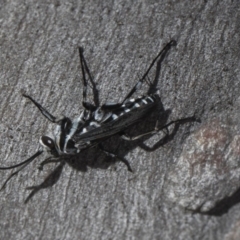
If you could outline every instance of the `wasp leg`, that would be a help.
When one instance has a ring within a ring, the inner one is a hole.
[[[102,144],[97,145],[99,146],[100,150],[106,154],[108,156],[113,158],[117,158],[118,159],[126,165],[128,169],[128,171],[133,172],[131,167],[127,160],[124,160],[126,159],[120,157],[115,154],[105,150],[104,149],[102,145]]]
[[[134,137],[127,135],[129,134],[123,133],[121,134],[121,138],[127,141],[134,141],[148,135],[152,135],[157,133],[159,131],[165,128],[167,128],[167,126],[165,126],[161,129],[160,129],[156,126],[158,126],[158,121],[157,121],[155,126],[154,130],[153,130],[149,132],[144,133]]]
[[[82,104],[84,108],[90,111],[92,111],[96,110],[97,107],[94,105],[86,101],[87,93],[87,86],[88,86],[86,78],[86,73],[87,72],[88,75],[90,80],[93,85],[93,88],[94,96],[96,96],[94,100],[97,105],[99,105],[98,97],[98,93],[94,82],[93,81],[89,70],[86,63],[85,59],[83,55],[83,48],[79,47],[79,55],[80,59],[81,67],[83,78],[82,77],[83,87],[83,100]],[[84,71],[86,70],[86,72]]]
[[[93,98],[96,107],[99,107],[100,103],[99,102],[99,95],[95,82],[94,82],[89,69],[83,54],[83,49],[82,51],[82,55],[81,57],[86,70],[86,74],[87,73],[92,86],[93,95],[94,99]]]
[[[156,124],[154,130],[150,131],[134,137],[130,136],[125,133],[123,133],[121,134],[121,138],[127,141],[134,141],[148,135],[153,135],[160,131],[164,131],[166,128],[167,133],[164,134],[169,135],[168,127],[173,124],[179,124],[187,122],[198,121],[200,121],[194,117],[189,117],[187,118],[180,119],[178,120],[172,121],[160,128],[158,126],[158,121],[156,121]]]
[[[61,159],[57,158],[59,159],[55,158],[55,159],[50,157],[50,158],[45,159],[43,162],[41,162],[38,168],[41,172],[43,170],[43,166],[50,163],[55,163],[60,162],[63,160]]]
[[[171,40],[159,53],[154,59],[145,73],[142,77],[135,85],[124,99],[122,102],[122,104],[134,94],[142,85],[145,79],[150,71],[157,60],[161,55],[165,55],[167,51],[172,47],[170,46],[174,46],[176,45],[176,41],[175,40]]]
[[[140,89],[144,81],[145,81],[150,85],[152,84],[147,75],[152,68],[155,63],[160,56],[162,56],[163,57],[171,47],[172,46],[176,45],[176,41],[175,40],[171,40],[159,53],[152,62],[147,70],[143,76],[135,85],[127,95],[121,103],[107,104],[107,103],[102,106],[101,108],[104,110],[113,110],[120,107],[124,102],[130,98],[138,89]]]
[[[106,110],[113,111],[113,110],[118,108],[121,107],[122,103],[106,103],[102,105],[101,108],[102,110]]]
[[[43,107],[36,101],[31,97],[29,95],[23,94],[24,97],[30,99],[34,104],[40,111],[44,117],[45,117],[50,121],[54,123],[56,123],[57,120],[56,117],[55,117],[51,114]]]

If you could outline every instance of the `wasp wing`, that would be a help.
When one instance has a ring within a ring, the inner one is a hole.
[[[155,101],[153,102],[145,105],[140,108],[135,108],[128,112],[126,112],[121,116],[114,120],[106,123],[101,124],[101,126],[95,128],[85,133],[79,134],[75,134],[72,138],[76,143],[83,142],[96,141],[98,140],[107,138],[112,136],[124,130],[128,127],[132,125],[143,118],[147,113],[151,111],[154,106],[156,106],[156,102]]]

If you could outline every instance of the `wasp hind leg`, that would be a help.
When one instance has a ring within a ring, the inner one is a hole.
[[[133,137],[134,136],[130,136],[126,133],[124,132],[123,131],[120,135],[123,140],[130,141],[134,141],[139,139],[145,136],[149,135],[153,135],[160,131],[161,130],[165,129],[166,128],[167,130],[167,126],[170,126],[168,125],[167,125],[160,129],[158,127],[158,121],[156,121],[156,124],[154,130],[138,135]],[[173,124],[173,122],[170,123]]]
[[[165,125],[161,127],[158,127],[158,122],[157,120],[155,126],[154,130],[141,134],[137,136],[130,136],[127,134],[123,132],[122,134],[121,132],[121,138],[127,141],[134,141],[139,139],[145,136],[149,135],[153,135],[159,132],[159,131],[163,131],[166,130],[165,134],[168,135],[169,135],[169,131],[168,128],[170,125],[177,124],[183,124],[188,122],[192,122],[196,121],[199,122],[199,120],[195,118],[195,116],[192,117],[184,118],[178,120],[172,121]]]
[[[150,84],[152,83],[148,80],[150,79],[146,79],[148,74],[158,59],[159,58],[162,56],[164,56],[171,47],[176,45],[176,41],[175,40],[171,40],[159,53],[154,59],[145,73],[142,77],[135,85],[127,95],[122,102],[122,104],[134,94],[142,85],[145,80],[149,85],[150,82]]]

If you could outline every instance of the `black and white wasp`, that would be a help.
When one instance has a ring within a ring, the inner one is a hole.
[[[144,75],[131,90],[123,100],[122,102],[114,104],[105,104],[101,106],[96,106],[86,101],[87,93],[87,82],[86,74],[91,78],[90,73],[83,55],[83,49],[79,47],[80,63],[81,63],[83,88],[83,100],[82,104],[84,108],[76,119],[72,120],[70,118],[66,117],[59,119],[52,115],[29,95],[23,94],[24,97],[29,99],[39,109],[43,116],[56,125],[55,131],[50,135],[42,136],[40,139],[41,146],[37,152],[27,160],[15,165],[7,167],[0,167],[0,170],[6,170],[20,167],[17,171],[13,172],[5,182],[3,188],[9,180],[36,158],[45,151],[49,152],[51,157],[42,162],[43,165],[48,162],[56,160],[59,161],[63,161],[67,157],[75,155],[86,149],[96,146],[99,146],[101,150],[112,157],[117,157],[115,154],[105,151],[102,146],[102,142],[114,135],[119,134],[124,140],[135,140],[147,135],[155,134],[156,133],[179,121],[173,121],[160,128],[156,125],[154,130],[135,137],[131,137],[125,134],[124,130],[137,122],[148,113],[152,111],[156,105],[158,94],[151,94],[133,99],[132,96],[141,86],[146,79],[149,72],[158,59],[166,53],[176,43],[173,39],[163,48],[152,62]],[[122,161],[127,165],[129,172],[131,168],[128,162],[120,159]]]

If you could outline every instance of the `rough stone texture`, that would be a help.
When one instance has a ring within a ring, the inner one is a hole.
[[[194,133],[187,139],[183,147],[180,157],[176,159],[176,164],[171,167],[173,168],[168,175],[168,180],[165,184],[166,188],[164,190],[169,199],[175,203],[178,203],[185,208],[206,213],[221,214],[228,210],[227,203],[232,205],[230,198],[232,199],[236,190],[240,187],[239,177],[240,175],[240,135],[236,133],[236,127],[232,124],[225,125],[219,121],[215,119],[204,124]]]
[[[41,103],[55,115],[77,116],[81,108],[82,92],[81,74],[77,46],[84,46],[85,56],[99,91],[101,103],[108,101],[120,101],[146,70],[154,57],[165,44],[173,38],[179,43],[170,50],[161,65],[161,69],[155,67],[149,75],[149,79],[157,79],[163,107],[167,117],[163,122],[194,115],[201,119],[201,123],[186,123],[169,129],[172,133],[170,138],[160,141],[162,134],[134,143],[126,143],[116,140],[110,142],[107,147],[128,160],[135,173],[128,172],[125,165],[118,161],[105,163],[103,154],[94,149],[78,159],[78,164],[70,162],[62,168],[56,164],[48,165],[40,172],[37,168],[44,158],[40,157],[8,183],[7,187],[1,192],[0,221],[0,239],[228,239],[239,239],[240,205],[239,162],[240,122],[240,81],[240,6],[238,1],[223,0],[197,1],[99,1],[26,1],[11,1],[1,0],[0,5],[0,78],[1,85],[0,104],[1,121],[0,126],[0,154],[1,166],[7,166],[21,161],[34,154],[38,148],[38,138],[53,128],[28,100],[22,97],[21,92],[25,91]],[[150,119],[134,128],[134,134],[154,127],[154,120]],[[1,171],[0,179],[3,183],[11,171]],[[40,185],[31,191],[25,188],[35,185]],[[140,93],[147,93],[146,85]],[[89,92],[90,100],[93,95]]]

